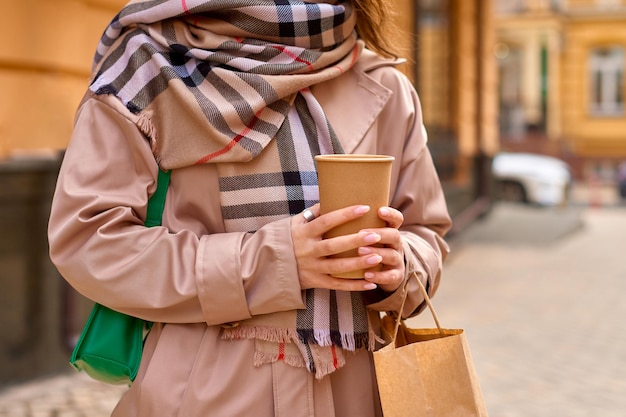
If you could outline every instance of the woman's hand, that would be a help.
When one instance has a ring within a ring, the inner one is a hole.
[[[365,273],[365,280],[376,284],[383,290],[387,292],[393,292],[400,286],[404,279],[405,273],[405,268],[403,248],[401,237],[399,230],[404,220],[402,213],[395,209],[388,207],[381,207],[378,212],[379,217],[387,223],[387,227],[379,229],[367,229],[361,232],[370,233],[375,233],[381,236],[381,240],[378,243],[383,247],[365,246],[359,247],[358,252],[360,256],[370,256],[377,255],[381,257],[382,271],[369,271]]]
[[[291,230],[294,249],[298,265],[301,288],[324,288],[347,291],[360,291],[371,290],[379,286],[386,291],[393,291],[400,285],[404,276],[404,263],[400,235],[397,229],[402,224],[403,216],[399,211],[389,208],[380,208],[379,215],[389,226],[385,228],[370,229],[354,234],[327,239],[322,238],[323,234],[337,226],[360,217],[369,211],[369,206],[351,206],[319,216],[319,204],[308,209],[317,217],[308,223],[302,214],[292,217]],[[367,273],[364,280],[335,278],[331,275],[375,266],[382,263],[383,271]],[[327,256],[358,248],[360,256],[348,258],[329,258]],[[386,247],[370,247],[374,244],[380,244]]]

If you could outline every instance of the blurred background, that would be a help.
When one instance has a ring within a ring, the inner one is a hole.
[[[625,96],[626,0],[394,0],[402,33],[396,37],[408,61],[401,67],[419,91],[429,142],[455,224],[448,238],[453,248],[436,302],[446,321],[467,331],[491,416],[618,416],[626,407],[626,340],[619,333],[626,310],[618,296],[626,287],[626,271],[621,260],[626,227],[626,130]],[[107,416],[124,387],[103,386],[71,372],[67,360],[92,304],[65,285],[48,259],[46,229],[50,201],[64,148],[70,138],[75,110],[87,87],[93,53],[102,31],[125,0],[24,0],[5,4],[0,19],[0,279],[0,416]]]

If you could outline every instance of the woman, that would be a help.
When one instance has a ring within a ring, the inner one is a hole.
[[[384,0],[323,1],[273,0],[167,0],[129,2],[106,29],[96,54],[92,82],[77,114],[74,133],[60,172],[49,224],[51,257],[63,276],[83,295],[108,307],[155,323],[146,340],[140,373],[112,414],[116,416],[379,416],[380,412],[371,355],[376,346],[380,312],[398,312],[408,275],[415,270],[432,294],[436,290],[447,247],[442,237],[451,225],[441,188],[428,150],[417,95],[407,79],[397,71],[382,30],[386,8]],[[324,231],[363,215],[370,207],[355,206],[320,215],[313,155],[342,152],[394,155],[390,205],[377,212],[388,226],[323,241]],[[147,201],[155,189],[158,169],[172,170],[161,227],[144,228]],[[408,297],[402,316],[416,315],[422,302],[416,282],[407,281]],[[356,280],[333,278],[330,274],[381,264],[381,270]],[[332,260],[326,256],[359,247],[359,257]]]

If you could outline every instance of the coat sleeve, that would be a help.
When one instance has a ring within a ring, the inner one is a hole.
[[[89,98],[82,104],[77,114],[74,131],[60,171],[51,210],[48,231],[51,259],[63,277],[81,294],[94,301],[124,313],[152,321],[186,323],[205,322],[211,325],[243,320],[258,314],[304,308],[302,293],[297,277],[297,265],[292,259],[291,238],[288,219],[268,224],[255,233],[229,233],[201,234],[185,229],[172,233],[165,227],[146,228],[143,224],[149,197],[155,191],[158,168],[147,141],[135,124],[116,109],[95,98]]]
[[[400,230],[403,241],[408,291],[408,297],[403,313],[404,317],[415,315],[424,308],[423,299],[417,282],[410,277],[414,271],[427,288],[430,295],[434,295],[439,285],[443,262],[449,252],[449,248],[443,237],[451,227],[451,223],[444,195],[431,155],[427,146],[427,135],[424,127],[419,99],[416,91],[405,76],[394,69],[388,67],[380,69],[380,82],[393,92],[374,128],[378,137],[377,152],[396,155],[396,162],[392,176],[392,187],[391,206],[401,211],[404,216],[404,222]],[[380,311],[398,311],[402,301],[402,285],[400,289],[379,302],[371,304],[369,308]]]

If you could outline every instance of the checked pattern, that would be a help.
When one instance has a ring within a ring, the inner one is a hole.
[[[281,0],[146,0],[129,2],[113,20],[101,39],[94,61],[93,80],[89,89],[96,95],[109,94],[117,96],[136,117],[136,124],[149,139],[161,169],[171,169],[205,163],[215,163],[219,174],[220,200],[226,231],[254,233],[268,223],[296,214],[318,201],[317,177],[313,155],[343,152],[323,110],[308,87],[341,75],[354,65],[363,47],[355,33],[355,17],[350,2],[340,0],[336,2]],[[366,311],[361,295],[310,288],[306,295],[307,309],[254,316],[232,329],[222,329],[223,337],[255,339],[255,365],[281,360],[293,366],[305,367],[319,378],[346,364],[343,350],[372,349],[374,339],[370,337]]]
[[[162,167],[168,169],[208,162],[238,162],[249,161],[258,155],[277,134],[293,104],[297,93],[315,84],[338,76],[353,65],[360,51],[360,44],[356,41],[354,13],[349,3],[331,4],[284,0],[153,0],[149,1],[130,1],[113,20],[103,34],[94,59],[94,75],[90,90],[96,94],[113,94],[121,100],[129,110],[140,117],[139,127],[149,136]],[[185,146],[180,146],[181,123],[185,124]]]

